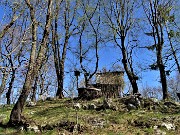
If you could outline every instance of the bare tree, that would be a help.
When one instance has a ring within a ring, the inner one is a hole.
[[[116,1],[118,0],[114,0],[112,1],[104,1],[103,5],[104,7],[105,17],[107,17],[107,19],[106,23],[111,30],[113,35],[113,39],[115,43],[119,48],[121,52],[122,56],[122,62],[126,73],[131,84],[133,89],[133,93],[138,93],[138,87],[137,82],[138,78],[134,71],[134,70],[133,66],[132,51],[135,46],[131,47],[131,50],[128,50],[128,44],[126,44],[127,38],[127,36],[132,29],[134,21],[133,15],[134,11],[135,1],[129,0],[122,0]]]
[[[79,60],[82,71],[84,75],[85,81],[85,86],[87,87],[89,83],[89,82],[96,73],[98,69],[99,63],[99,56],[98,52],[101,41],[101,37],[100,35],[101,31],[100,26],[101,28],[101,15],[100,17],[101,11],[101,7],[100,2],[99,0],[95,2],[93,2],[93,5],[89,5],[89,2],[91,1],[81,1],[81,6],[83,11],[83,15],[81,20],[79,22]],[[88,63],[92,61],[94,62],[95,60],[95,65],[94,70],[90,70],[88,69],[87,61],[88,61]],[[94,54],[95,54],[91,60],[88,60],[87,56],[88,53],[90,53],[90,50],[94,50]],[[88,38],[92,40],[91,45],[84,44],[84,39],[85,41],[87,37]],[[84,36],[90,29],[91,31],[89,35],[91,35],[91,37]],[[96,18],[96,22],[94,21]]]
[[[76,30],[76,27],[74,27],[74,22],[76,15],[77,6],[78,2],[77,0],[71,1],[67,0],[63,1],[63,0],[60,1],[56,0],[55,3],[55,11],[54,18],[52,26],[52,46],[54,57],[54,64],[55,66],[57,79],[58,87],[56,95],[56,97],[61,98],[65,97],[64,96],[63,93],[64,75],[65,62],[66,58],[67,50],[69,42],[69,40],[72,36],[73,35],[75,30]],[[58,25],[59,18],[63,20],[63,23]],[[62,30],[61,33],[62,37],[61,38],[58,30],[60,29]],[[61,42],[62,40],[62,44]]]
[[[44,59],[44,55],[46,50],[46,47],[49,35],[50,27],[51,23],[52,11],[52,5],[53,1],[52,0],[48,0],[47,5],[47,9],[45,26],[44,27],[43,36],[38,53],[36,58],[36,41],[37,37],[33,35],[35,34],[36,36],[36,28],[35,13],[35,9],[29,0],[26,0],[26,3],[30,11],[30,14],[32,23],[31,28],[32,26],[32,45],[30,57],[28,69],[22,91],[18,99],[11,112],[10,117],[9,124],[12,125],[19,125],[22,120],[22,113],[25,102],[31,90],[32,84],[34,80],[35,76],[37,76],[38,72],[39,71],[41,66]]]
[[[178,100],[177,92],[178,94],[180,91],[180,83],[179,85],[180,78],[180,74],[177,72],[175,76],[175,77],[169,79],[168,81],[169,93],[172,99],[176,100],[177,102]]]
[[[173,38],[177,38],[175,37],[175,33],[174,30],[171,30],[171,27],[168,25],[174,25],[174,15],[169,15],[169,14],[168,12],[168,16],[167,14],[164,14],[163,18],[167,19],[166,20],[164,24],[165,26],[166,33],[167,33],[170,46],[170,55],[168,55],[168,57],[173,56],[174,59],[179,73],[180,73],[180,66],[177,54],[178,50],[179,49],[175,49],[178,48],[174,46],[175,42],[173,42]],[[168,10],[168,8],[167,6],[165,10]],[[174,29],[174,26],[173,27],[172,29]],[[170,12],[171,11],[167,11],[169,12]]]
[[[165,2],[163,1],[161,2],[157,0],[149,0],[145,2],[143,2],[143,7],[147,18],[151,28],[151,31],[145,34],[153,37],[154,45],[150,46],[153,48],[155,48],[156,52],[156,57],[157,61],[155,65],[156,66],[158,67],[160,73],[160,77],[162,86],[163,94],[163,98],[164,100],[168,98],[168,92],[167,81],[166,77],[165,64],[163,60],[163,54],[165,38],[165,24],[167,20],[164,15],[167,15],[169,11],[167,12],[168,7],[172,4],[172,1],[170,0]]]

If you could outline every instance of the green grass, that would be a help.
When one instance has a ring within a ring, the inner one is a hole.
[[[150,134],[154,134],[153,125],[157,125],[155,124],[159,123],[150,119],[157,119],[157,121],[162,121],[166,117],[171,116],[180,118],[180,113],[174,114],[165,113],[159,112],[155,112],[147,110],[135,110],[128,112],[115,111],[107,109],[108,110],[95,111],[97,110],[82,110],[84,109],[77,110],[73,109],[71,102],[68,102],[68,99],[64,99],[60,100],[48,101],[43,102],[39,101],[35,107],[25,107],[23,111],[23,115],[27,118],[35,121],[39,125],[43,126],[47,125],[55,125],[63,121],[67,121],[76,122],[78,119],[78,123],[83,127],[83,135],[92,135],[95,133],[101,135],[101,134],[106,135],[132,135]],[[7,129],[0,127],[0,135],[8,135],[12,134],[23,135],[34,135],[36,134],[32,131],[27,132],[23,131],[18,131],[12,128],[7,128]],[[4,119],[2,120],[4,124],[8,122],[10,113],[12,106],[6,106],[4,107],[0,107],[0,118]],[[47,130],[43,131],[42,135],[56,135],[62,133],[68,134],[69,132],[64,129],[56,129],[51,130]],[[102,119],[106,122],[103,128],[94,128],[89,121],[93,119]],[[150,124],[150,127],[134,126],[132,122],[137,121],[143,125]],[[162,129],[169,135],[177,134],[176,131],[167,131],[166,129]],[[88,103],[95,103],[95,101],[91,101]],[[101,102],[104,100],[100,100],[97,102]],[[179,126],[180,123],[175,123]],[[88,102],[83,102],[86,103]]]

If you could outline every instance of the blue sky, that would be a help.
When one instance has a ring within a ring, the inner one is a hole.
[[[144,49],[145,50],[141,49],[143,50],[140,50],[136,53],[136,57],[134,57],[135,62],[134,63],[134,67],[136,67],[138,75],[141,79],[138,82],[139,89],[141,90],[147,85],[152,87],[159,86],[160,86],[159,79],[160,81],[159,75],[159,71],[151,71],[149,70],[145,71],[140,71],[142,70],[137,67],[140,65],[144,65],[148,64],[146,63],[151,64],[149,63],[154,61],[151,59],[154,59],[155,55],[148,51]],[[99,69],[102,69],[103,67],[107,67],[105,68],[110,69],[112,66],[117,60],[118,59],[122,59],[121,56],[121,52],[119,48],[114,46],[110,44],[107,44],[108,47],[101,48],[99,51],[99,55],[100,59],[99,64]],[[150,43],[148,37],[143,36],[141,39],[144,44],[146,40],[147,46]],[[2,18],[4,14],[3,10],[4,9],[0,7],[0,23],[2,20]],[[67,88],[70,82],[69,77],[67,76],[65,84],[65,88]],[[127,84],[128,82],[128,80],[126,74],[125,75],[125,80]],[[174,71],[171,75],[172,76],[176,75],[175,74]],[[128,84],[127,87],[125,89],[126,92],[128,89]],[[122,65],[120,62],[116,64]],[[74,58],[73,58],[74,60],[76,59]],[[141,45],[141,42],[140,43]]]

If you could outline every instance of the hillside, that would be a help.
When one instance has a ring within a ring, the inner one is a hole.
[[[132,101],[132,97],[125,97],[127,98],[111,99],[97,99],[90,101],[86,101],[67,99],[63,99],[59,100],[50,98],[45,101],[38,101],[36,105],[29,105],[24,108],[23,116],[25,117],[24,121],[24,125],[18,127],[10,128],[5,125],[8,121],[10,112],[12,108],[12,106],[5,105],[0,107],[0,121],[1,125],[0,130],[0,135],[33,135],[37,134],[50,135],[69,135],[73,134],[92,135],[149,135],[165,135],[169,135],[180,134],[180,107],[179,103],[172,102],[168,101],[164,102],[153,99],[143,99],[140,106],[133,105]]]

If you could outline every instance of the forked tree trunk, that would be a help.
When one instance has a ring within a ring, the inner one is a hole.
[[[18,100],[14,106],[12,110],[10,115],[10,119],[8,123],[10,125],[18,125],[22,123],[22,111],[25,104],[27,98],[32,88],[32,85],[35,77],[36,77],[44,59],[44,55],[46,50],[46,46],[49,34],[49,30],[51,22],[52,6],[52,0],[49,0],[48,3],[47,13],[46,18],[46,22],[44,31],[43,35],[43,39],[42,39],[40,48],[36,59],[36,39],[38,38],[33,35],[35,34],[36,36],[36,29],[37,31],[36,22],[33,21],[35,20],[32,20],[32,28],[35,28],[33,29],[32,30],[32,40],[35,42],[32,42],[32,47],[31,52],[29,65],[25,81],[22,91]],[[35,19],[35,12],[32,6],[28,0],[26,0],[26,2],[30,9],[31,13],[31,19]],[[37,62],[34,62],[35,61]]]
[[[168,99],[168,91],[166,75],[164,61],[163,63],[163,58],[162,54],[164,46],[164,27],[163,27],[164,25],[160,18],[161,18],[161,15],[156,12],[155,12],[160,5],[158,5],[158,1],[155,1],[155,3],[151,3],[150,1],[151,11],[153,13],[151,13],[153,17],[152,21],[153,27],[152,25],[153,33],[154,40],[156,47],[157,63],[157,65],[159,69],[161,82],[163,95],[163,100]],[[154,7],[154,11],[153,9]]]
[[[138,91],[137,78],[133,72],[131,72],[128,66],[127,57],[126,51],[127,53],[127,51],[125,47],[125,37],[123,36],[121,36],[121,48],[122,46],[121,50],[123,57],[123,58],[122,62],[126,73],[133,89],[133,94],[138,93]]]

